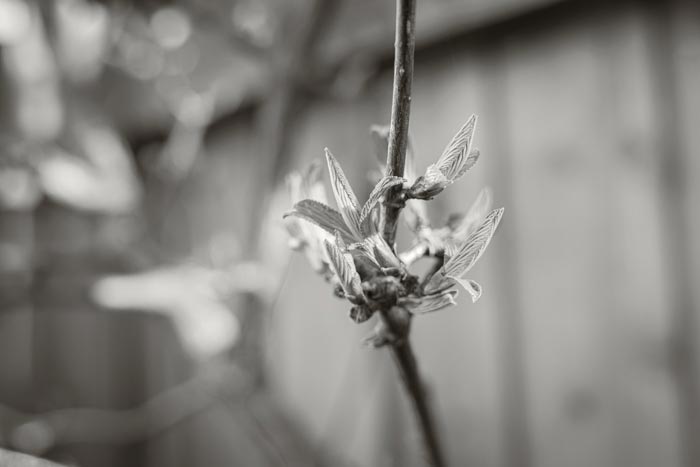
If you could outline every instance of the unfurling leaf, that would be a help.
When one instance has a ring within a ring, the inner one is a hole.
[[[352,302],[356,304],[361,304],[365,302],[365,298],[362,289],[360,277],[355,269],[354,263],[351,255],[343,252],[337,245],[332,243],[324,239],[324,244],[330,263],[331,268],[337,277],[347,298]]]
[[[445,149],[435,165],[450,182],[454,181],[466,171],[467,161],[470,154],[473,137],[477,121],[476,115],[472,115],[452,139]]]
[[[474,166],[480,157],[480,151],[477,149],[472,149],[469,154],[466,161],[454,179],[455,180],[460,178],[470,169]]]
[[[361,238],[360,209],[359,203],[355,194],[339,163],[326,147],[325,151],[330,177],[331,184],[338,208],[342,217],[349,228],[357,238]]]
[[[422,297],[414,303],[404,305],[412,314],[423,314],[436,311],[452,305],[456,305],[455,297],[457,296],[457,291],[452,290]]]
[[[504,209],[500,208],[492,211],[485,219],[481,225],[469,236],[462,246],[449,261],[445,264],[441,270],[445,276],[460,277],[471,269],[471,268],[482,255],[489,243],[501,219]]]
[[[438,194],[443,191],[445,187],[452,182],[438,169],[436,165],[430,165],[426,171],[425,175],[419,177],[409,189],[407,195],[410,198],[425,200],[431,199]]]
[[[459,178],[477,162],[480,153],[476,150],[472,151],[471,146],[476,125],[477,117],[473,114],[469,119],[460,129],[447,146],[435,164],[430,165],[423,176],[419,177],[407,192],[407,197],[427,200],[432,198],[441,192],[450,184]]]
[[[332,208],[320,202],[311,199],[307,199],[299,202],[294,206],[292,211],[285,213],[284,217],[292,216],[304,219],[320,227],[331,234],[340,233],[344,241],[351,243],[355,241],[355,236],[347,227],[341,214]]]
[[[371,213],[379,201],[386,192],[393,187],[403,184],[405,180],[400,177],[385,177],[380,180],[371,192],[367,201],[362,208],[360,215],[360,224],[363,235],[369,235],[374,233],[374,227],[372,224],[372,218]]]
[[[364,239],[363,243],[367,246],[367,250],[370,251],[373,257],[382,268],[401,268],[402,266],[400,260],[379,233],[376,233]]]

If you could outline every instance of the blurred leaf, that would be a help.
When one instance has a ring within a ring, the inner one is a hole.
[[[448,291],[432,295],[425,296],[418,299],[413,303],[409,302],[404,305],[407,310],[414,314],[423,314],[437,311],[449,306],[456,305],[455,297],[457,296],[457,292],[453,290]]]

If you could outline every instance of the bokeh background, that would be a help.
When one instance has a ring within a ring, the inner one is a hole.
[[[347,304],[335,298],[301,256],[288,251],[281,215],[287,208],[284,174],[307,166],[327,146],[335,153],[362,198],[372,189],[367,173],[377,168],[368,126],[389,123],[395,2],[388,0],[182,0],[176,1],[0,0],[0,446],[77,466],[423,466],[419,437],[388,353],[360,347],[372,324],[356,326],[347,317]],[[480,189],[489,185],[506,213],[492,245],[472,274],[485,287],[482,300],[415,319],[412,338],[437,411],[439,430],[452,465],[487,467],[690,467],[700,465],[700,131],[700,4],[692,0],[419,0],[411,132],[419,169],[430,164],[471,112],[480,116],[475,143],[483,155],[477,166],[430,205],[436,222],[468,207]]]

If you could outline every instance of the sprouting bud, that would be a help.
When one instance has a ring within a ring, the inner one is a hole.
[[[430,200],[466,173],[478,160],[479,152],[471,147],[477,119],[472,115],[452,139],[436,162],[428,167],[423,175],[416,177],[410,146],[406,161],[406,178],[382,176],[363,205],[358,199],[338,161],[327,149],[326,160],[337,210],[325,204],[325,196],[316,196],[323,190],[317,179],[318,165],[305,175],[293,175],[288,179],[296,205],[286,216],[290,217],[288,228],[292,241],[290,245],[305,252],[315,266],[333,286],[335,295],[352,303],[349,316],[356,323],[366,322],[375,314],[381,315],[373,332],[364,342],[371,346],[396,345],[408,336],[412,316],[429,313],[455,305],[459,286],[465,289],[474,302],[482,295],[482,288],[477,282],[463,277],[482,255],[494,234],[503,213],[503,208],[490,211],[492,198],[489,189],[483,189],[466,214],[452,215],[445,226],[435,228],[431,225],[426,200]],[[395,245],[389,245],[379,231],[382,204],[404,208],[408,226],[416,238],[410,251],[397,254]],[[409,266],[423,256],[433,257],[439,263],[423,278],[409,273]],[[374,126],[372,134],[378,155],[382,157],[386,152],[389,130]],[[300,199],[304,193],[310,199]]]
[[[408,190],[407,197],[417,199],[429,200],[441,192],[450,184],[458,179],[477,162],[480,152],[471,149],[477,119],[476,115],[472,115],[451,140],[435,164],[430,165],[423,176],[420,176]]]

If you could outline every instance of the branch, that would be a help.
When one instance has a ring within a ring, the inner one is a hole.
[[[411,88],[414,64],[415,32],[415,0],[397,0],[394,76],[391,118],[387,159],[387,175],[402,177],[404,172],[408,136],[411,96]],[[403,384],[411,400],[430,464],[436,467],[441,467],[445,465],[426,394],[408,336],[391,344],[392,354],[399,370]],[[381,231],[385,240],[393,247],[395,242],[397,223],[403,200],[401,187],[397,187],[389,193],[383,206]],[[393,334],[398,335],[399,323],[395,322],[388,310],[382,310],[380,316]]]
[[[425,388],[421,380],[413,351],[409,341],[405,339],[391,346],[392,354],[399,370],[403,384],[411,399],[430,465],[437,467],[442,467],[446,465],[442,453],[437,432],[434,423]]]
[[[393,93],[387,160],[387,176],[403,177],[404,173],[409,124],[411,97],[411,91],[414,63],[415,35],[415,0],[397,0],[396,30]],[[394,246],[398,218],[400,213],[401,187],[396,187],[388,194],[384,215],[382,219],[382,232],[385,239],[390,246]]]

